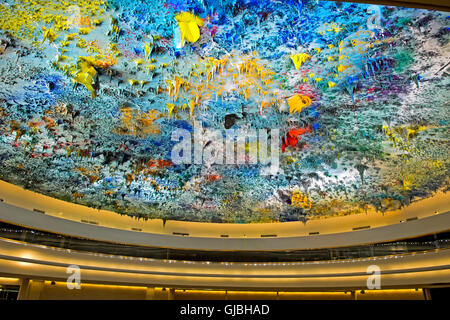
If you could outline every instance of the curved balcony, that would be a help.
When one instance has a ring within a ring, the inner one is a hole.
[[[372,243],[391,241],[447,231],[450,224],[450,202],[446,193],[437,193],[434,197],[418,201],[403,209],[383,214],[378,212],[346,216],[334,217],[312,220],[305,223],[297,222],[254,224],[227,224],[168,221],[164,224],[161,220],[138,221],[127,216],[121,216],[112,212],[94,209],[55,199],[20,188],[0,181],[1,186],[0,221],[45,231],[95,240],[126,244],[180,249],[253,251],[311,249],[361,245]]]
[[[381,284],[383,289],[394,288],[414,288],[448,283],[450,276],[450,250],[440,249],[427,252],[402,255],[348,260],[312,262],[278,263],[219,263],[147,259],[87,253],[23,243],[11,240],[0,239],[0,268],[3,276],[63,281],[67,279],[67,267],[74,265],[80,267],[82,283],[96,283],[141,286],[181,288],[198,288],[240,290],[262,290],[289,291],[302,289],[315,290],[346,290],[367,288],[368,266],[377,265],[381,271]]]

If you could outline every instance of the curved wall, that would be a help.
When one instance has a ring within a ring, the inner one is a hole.
[[[174,288],[216,288],[288,291],[302,289],[367,289],[368,267],[376,264],[381,269],[381,285],[384,289],[391,288],[420,287],[448,283],[450,278],[450,250],[436,250],[425,253],[341,261],[282,263],[219,263],[145,259],[82,253],[40,246],[26,244],[15,241],[0,239],[0,269],[3,276],[63,281],[67,279],[67,266],[76,265],[80,267],[82,283],[99,283],[148,286],[168,286]]]
[[[0,197],[4,200],[0,205],[0,221],[6,222],[46,231],[98,240],[120,243],[184,249],[213,250],[279,250],[312,249],[357,245],[378,242],[382,242],[447,231],[450,225],[450,203],[448,194],[438,193],[432,198],[418,201],[403,209],[384,214],[373,212],[366,214],[312,220],[305,223],[297,222],[240,225],[232,224],[204,223],[168,221],[164,227],[161,220],[140,221],[108,211],[98,210],[66,202],[32,192],[1,181]],[[276,237],[263,237],[267,235],[276,235]],[[226,238],[220,237],[225,234],[229,236]]]

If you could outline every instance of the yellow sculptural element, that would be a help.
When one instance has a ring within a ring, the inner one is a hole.
[[[73,79],[74,82],[82,84],[91,92],[92,98],[96,98],[96,92],[94,88],[94,84],[96,76],[97,76],[97,72],[94,67],[96,63],[95,59],[91,57],[79,57],[78,70]]]
[[[130,85],[132,87],[139,83],[139,81],[134,79],[129,79],[128,82]]]
[[[28,39],[32,39],[37,36],[36,27],[44,25],[51,25],[55,34],[68,30],[73,23],[71,18],[68,14],[72,6],[76,6],[78,11],[76,19],[77,26],[87,26],[91,25],[91,16],[100,15],[105,11],[99,8],[105,5],[104,1],[76,0],[22,0],[20,1],[15,1],[10,5],[0,5],[0,29],[6,31],[10,32],[13,36],[23,40]],[[96,19],[93,24],[96,25],[102,20]],[[38,46],[39,42],[33,40],[33,45]]]
[[[414,184],[410,181],[406,179],[405,180],[404,178],[403,183],[404,190],[409,191],[407,190],[411,190],[411,189],[413,185]]]
[[[93,66],[95,62],[95,59],[92,57],[85,56],[81,56],[80,58],[79,56],[80,61],[79,64],[79,68],[80,68],[82,72],[87,72],[93,75],[93,77],[96,73],[96,71]]]
[[[311,105],[312,101],[311,100],[308,96],[295,94],[297,95],[295,95],[287,99],[287,102],[290,109],[290,113],[295,113],[300,112],[305,108]]]
[[[149,134],[156,134],[160,132],[160,129],[158,125],[153,122],[162,117],[162,113],[156,110],[150,110],[145,113],[134,109],[128,108],[123,108],[119,111],[121,112],[120,122],[120,126],[116,128],[116,132],[120,134],[130,134],[139,136],[143,137]]]
[[[98,26],[102,24],[104,19],[97,19],[93,20],[93,25]]]
[[[338,73],[340,73],[351,67],[350,65],[346,66],[343,65],[339,65],[338,68]]]
[[[42,29],[44,33],[42,43],[44,43],[46,39],[47,40],[48,40],[50,44],[54,42],[58,36],[59,35],[56,35],[52,28],[47,29],[44,27],[42,27]]]
[[[147,66],[146,64],[147,74],[150,74],[150,72],[156,69],[156,66],[152,65],[153,64],[148,64]]]
[[[166,104],[168,111],[168,119],[170,119],[173,111],[175,107],[175,104],[171,103],[167,103],[167,106]]]
[[[300,54],[295,54],[290,56],[294,64],[296,69],[298,70],[303,63],[311,57],[308,54],[304,53],[298,53]]]
[[[74,82],[82,84],[91,92],[92,98],[94,98],[96,97],[96,93],[94,87],[93,88],[94,80],[94,79],[92,75],[87,72],[80,72],[78,73],[77,73],[73,79],[74,79]]]
[[[77,35],[76,33],[74,33],[66,35],[65,39],[66,41],[70,41],[74,40]]]
[[[80,28],[78,32],[80,35],[86,35],[90,33],[91,29],[89,28]]]
[[[185,40],[193,43],[197,41],[200,37],[200,31],[199,27],[203,26],[203,20],[189,12],[182,12],[174,17],[178,23],[181,35],[181,43],[183,44]]]
[[[91,92],[93,99],[97,96],[94,87],[95,79],[97,75],[97,71],[94,67],[100,68],[104,68],[114,64],[116,62],[112,58],[100,56],[104,59],[98,59],[101,57],[79,56],[79,62],[77,67],[78,73],[77,71],[73,79],[74,82],[82,84]]]
[[[80,38],[77,43],[76,46],[80,48],[85,48],[87,47],[87,43],[86,40]]]
[[[143,60],[141,59],[134,59],[134,61],[136,65],[136,67],[139,67],[143,62]]]
[[[189,104],[190,109],[189,116],[191,119],[193,116],[193,114],[195,106],[195,103],[192,99]]]
[[[405,127],[396,127],[391,129],[388,125],[383,125],[382,128],[383,133],[387,136],[389,140],[397,144],[401,142],[405,143],[406,141],[406,145],[410,145],[410,139],[411,139],[417,136],[419,132],[429,129],[430,127],[423,126]]]
[[[144,45],[145,57],[148,59],[150,56],[151,50],[152,52],[152,47],[151,47],[147,44]]]
[[[294,192],[291,198],[291,202],[292,206],[307,209],[311,209],[312,205],[312,204],[310,201],[302,192],[298,191],[294,191]]]
[[[236,56],[232,53],[219,59],[210,57],[202,59],[198,63],[194,64],[187,70],[185,74],[174,74],[169,78],[164,80],[164,91],[162,88],[158,89],[158,93],[165,92],[170,99],[169,102],[176,103],[182,100],[183,102],[176,105],[176,112],[181,112],[186,111],[191,119],[194,117],[195,108],[202,105],[202,100],[216,100],[220,97],[231,93],[240,95],[244,98],[249,99],[256,94],[262,97],[259,101],[261,109],[273,107],[276,103],[274,97],[275,93],[273,89],[270,85],[277,81],[273,78],[276,74],[261,63],[255,54],[244,56]]]
[[[407,128],[408,135],[407,136],[407,142],[409,145],[409,139],[412,138],[416,137],[420,131],[423,131],[428,129],[428,127],[422,126],[417,126],[417,127],[410,128],[412,127]]]
[[[177,76],[175,78],[175,85],[174,100],[177,101],[180,87],[185,84],[185,81],[181,78]]]
[[[71,58],[70,58],[64,55],[60,54],[61,55],[57,55],[57,60],[58,62],[62,62],[68,59],[73,59]]]

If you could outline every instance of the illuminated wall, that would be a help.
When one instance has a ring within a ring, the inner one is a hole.
[[[324,215],[351,214],[372,210],[383,212],[406,206],[415,199],[431,196],[434,191],[448,189],[449,157],[449,21],[448,13],[425,10],[312,0],[289,0],[119,1],[8,1],[0,5],[0,179],[58,198],[137,217],[239,223],[305,220]]]

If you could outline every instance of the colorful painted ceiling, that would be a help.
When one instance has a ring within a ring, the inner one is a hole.
[[[414,9],[312,0],[157,0],[153,1],[123,0],[97,1],[6,0],[0,7],[0,178],[31,190],[61,199],[136,217],[216,222],[260,222],[305,220],[318,216],[394,210],[449,187],[450,15],[446,13]],[[271,170],[268,163],[201,161],[206,151],[217,155],[227,153],[224,141],[231,130],[245,142],[240,145],[248,161],[250,149],[278,153],[279,168]],[[266,133],[268,147],[259,140],[245,137],[249,130]],[[183,141],[192,148],[181,150],[182,163],[173,159],[173,152]],[[191,135],[174,139],[174,132],[186,132]],[[194,145],[200,148],[200,159],[194,159]]]

